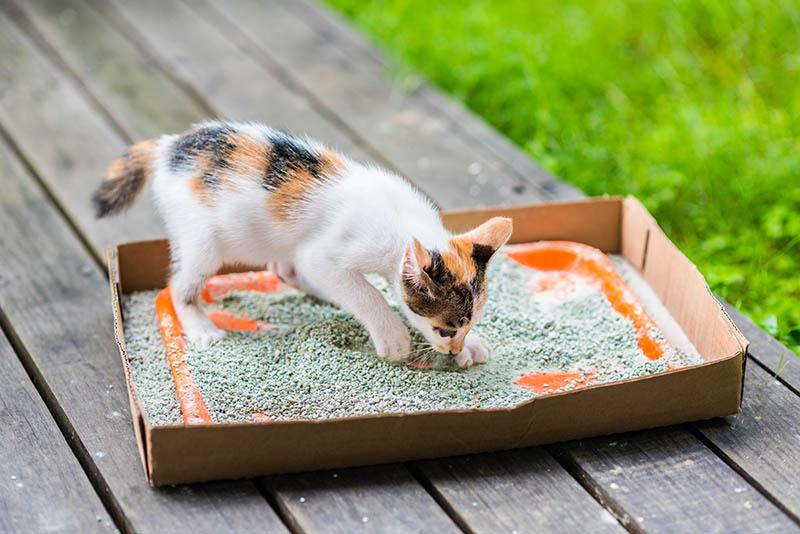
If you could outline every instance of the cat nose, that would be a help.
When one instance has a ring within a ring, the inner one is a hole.
[[[451,355],[456,355],[462,351],[463,349],[464,343],[463,338],[460,342],[456,343],[452,343],[450,344],[449,353]]]

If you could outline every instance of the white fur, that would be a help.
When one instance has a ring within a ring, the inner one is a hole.
[[[176,267],[171,280],[174,306],[188,340],[196,345],[205,346],[225,335],[193,304],[189,303],[207,277],[213,274],[224,264],[268,265],[288,282],[337,305],[353,314],[368,330],[378,355],[394,361],[403,359],[411,352],[409,331],[382,296],[365,278],[366,274],[375,273],[387,279],[395,289],[404,314],[437,350],[448,352],[450,339],[438,337],[424,317],[417,316],[404,305],[401,293],[401,263],[412,235],[428,248],[446,249],[451,236],[443,226],[436,210],[427,199],[401,178],[380,168],[364,165],[345,159],[342,174],[314,190],[307,202],[299,203],[291,221],[276,220],[267,209],[268,192],[252,176],[233,181],[233,186],[215,190],[212,205],[203,204],[192,191],[189,183],[194,174],[188,170],[184,175],[170,171],[167,163],[175,136],[164,136],[158,140],[153,185],[155,199],[170,238]],[[455,357],[462,368],[485,361],[491,351],[485,341],[465,331],[459,334],[462,351]],[[238,130],[257,136],[267,130],[257,125],[237,125]]]

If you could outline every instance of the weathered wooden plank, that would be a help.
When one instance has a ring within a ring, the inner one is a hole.
[[[89,199],[110,160],[120,154],[128,142],[119,135],[84,98],[71,80],[42,54],[5,14],[0,13],[0,122],[21,151],[29,155],[29,160],[48,188],[62,206],[69,206],[68,215],[74,224],[84,229],[87,239],[99,251],[119,240],[119,227],[125,227],[130,238],[145,239],[161,236],[162,232],[149,198],[144,198],[130,211],[119,218],[120,226],[96,224]]]
[[[799,530],[796,524],[738,474],[689,433],[678,426],[665,429],[617,435],[555,446],[551,449],[566,462],[573,464],[579,477],[598,492],[597,497],[620,516],[620,521],[630,529],[652,532],[738,531],[743,532],[793,532]]]
[[[98,487],[102,488],[119,525],[143,531],[187,530],[212,531],[258,528],[269,525],[279,530],[282,524],[251,481],[210,484],[167,490],[148,489],[132,436],[124,376],[114,340],[107,285],[100,269],[33,181],[16,163],[11,172],[2,174],[3,193],[0,197],[0,254],[3,258],[3,282],[0,286],[0,304],[8,324],[30,357],[30,368],[46,393],[48,403],[58,407],[61,427],[69,429],[69,438],[80,452]],[[0,14],[0,55],[3,67],[19,67],[14,74],[24,79],[17,85],[5,86],[0,97],[0,119],[37,168],[47,170],[47,182],[57,187],[59,196],[65,188],[79,187],[86,191],[96,181],[97,169],[91,170],[83,160],[93,161],[92,152],[108,146],[107,139],[120,143],[68,82],[64,81],[4,16]],[[53,151],[47,148],[60,143],[38,143],[40,139],[51,139],[50,126],[62,135],[72,153]],[[110,227],[125,237],[135,236],[140,229],[132,227],[129,220],[122,219]],[[93,228],[94,220],[86,216],[88,234],[96,238],[98,255],[104,238],[115,238],[114,231],[104,235]],[[74,215],[89,196],[62,195]],[[41,96],[40,105],[18,93],[27,85]],[[14,159],[3,144],[0,157],[9,162]],[[143,218],[141,224],[152,230],[155,223],[153,218]],[[83,143],[72,143],[69,137],[78,137]]]
[[[345,125],[366,145],[381,153],[397,169],[443,205],[457,207],[543,200],[547,196],[530,183],[523,181],[499,159],[478,145],[466,143],[461,137],[451,134],[449,122],[412,95],[403,93],[351,60],[336,47],[327,42],[325,35],[314,31],[286,8],[286,3],[278,1],[265,4],[247,1],[220,3],[190,2],[209,20],[219,21],[218,27],[247,54],[279,73],[286,83],[296,85]],[[262,31],[268,25],[270,32]]]
[[[573,478],[563,476],[563,468],[542,447],[494,453],[456,457],[442,460],[419,462],[415,464],[421,475],[430,482],[432,490],[450,509],[451,513],[466,530],[477,532],[575,532],[584,530],[588,532],[616,532],[624,530],[613,516],[579,486]]]
[[[113,116],[133,139],[143,139],[164,133],[179,132],[208,115],[207,111],[194,102],[159,69],[152,60],[140,54],[134,45],[109,26],[103,17],[82,0],[28,0],[16,3],[16,9],[10,10],[15,22],[24,24],[29,32],[39,36],[38,42],[49,49],[51,58],[63,57],[67,69],[76,75],[107,110],[114,110]]]
[[[108,20],[129,37],[151,58],[173,73],[174,78],[202,98],[223,117],[246,121],[255,120],[292,132],[310,135],[326,142],[358,159],[365,159],[369,156],[335,124],[324,117],[307,98],[285,85],[270,72],[245,55],[216,31],[214,26],[180,3],[145,0],[138,2],[93,2]]]
[[[751,358],[755,360],[768,369],[782,381],[793,389],[795,393],[800,394],[800,360],[793,351],[775,339],[760,328],[751,320],[727,303],[724,303],[726,310],[732,319],[748,340],[750,344],[748,352]]]
[[[369,476],[361,477],[358,471],[347,471],[347,479],[360,487],[368,487],[370,491],[358,496],[358,502],[350,501],[347,493],[343,492],[317,499],[322,505],[322,511],[331,510],[329,514],[317,513],[312,520],[300,513],[297,518],[287,512],[288,518],[299,525],[307,523],[310,528],[315,524],[325,524],[336,521],[338,526],[361,526],[362,516],[344,518],[333,515],[334,506],[359,507],[373,518],[373,522],[390,524],[399,511],[387,506],[390,496],[397,502],[424,513],[405,519],[405,524],[414,524],[418,531],[431,522],[442,525],[452,525],[447,516],[402,466],[384,468],[375,468]],[[57,25],[49,25],[46,37],[58,43],[70,68],[82,72],[91,70],[91,64],[81,65],[81,49],[72,49],[80,44],[80,40],[67,38],[59,33],[68,31]],[[149,94],[153,101],[150,105],[156,113],[161,105],[165,112],[175,103],[171,97],[162,101],[157,93],[146,84],[140,84],[138,80],[132,80],[130,90]],[[135,103],[119,107],[117,102],[108,100],[108,109],[127,130],[134,123],[128,120],[128,116],[136,112]],[[84,31],[83,25],[96,23],[91,16],[81,12],[85,7],[76,2],[71,9],[77,12],[68,32],[79,35]],[[294,483],[291,477],[282,477],[283,483],[299,488],[325,480],[325,474],[300,476]],[[127,51],[118,58],[119,68],[125,70],[132,61],[131,68],[146,61],[141,56],[141,52],[137,49],[133,52]],[[101,76],[83,80],[87,88],[100,94],[113,90],[107,85],[113,82]],[[281,489],[269,489],[276,501],[288,511],[292,509],[291,496],[284,497]],[[94,38],[103,42],[98,45],[107,49],[118,39],[106,32],[95,31]],[[127,228],[112,220],[94,224],[107,224],[117,228],[119,241],[127,238]],[[31,10],[32,23],[38,27],[44,27],[38,12]],[[236,100],[227,96],[218,100],[229,105]],[[144,122],[139,123],[146,131],[157,126]],[[277,94],[272,103],[278,107],[283,106]],[[235,500],[220,504],[223,508],[234,506]],[[64,208],[67,213],[76,207],[67,203]],[[251,77],[254,83],[259,83],[256,71]],[[237,105],[257,105],[257,103],[244,101]],[[311,113],[304,119],[313,120]],[[270,487],[271,483],[265,483],[263,487]],[[83,231],[84,227],[80,225],[78,230]],[[385,469],[385,475],[379,475]],[[402,477],[397,473],[405,473]]]
[[[737,415],[696,424],[696,428],[721,455],[742,469],[748,478],[771,495],[800,523],[800,398],[778,381],[769,373],[751,361],[745,377],[745,393],[742,412]]]
[[[87,477],[22,366],[6,337],[0,331],[0,448],[3,452],[3,460],[0,464],[0,532],[36,532],[73,531],[88,532],[113,531],[115,526]],[[8,173],[9,160],[0,156],[0,176]]]
[[[498,132],[484,120],[466,109],[463,104],[453,99],[422,79],[415,79],[413,91],[409,90],[420,106],[427,104],[426,108],[438,116],[446,117],[450,121],[449,132],[463,137],[469,145],[478,145],[492,153],[517,173],[522,179],[533,182],[546,194],[558,199],[578,198],[583,195],[574,187],[552,176],[539,167],[529,156],[521,151],[507,138]],[[349,61],[358,64],[360,70],[378,83],[388,83],[382,74],[391,68],[385,59],[367,39],[336,13],[313,0],[283,1],[285,6],[295,12],[317,33],[327,36],[327,45],[339,48]]]
[[[400,465],[357,468],[287,476],[271,477],[264,480],[264,490],[276,496],[280,506],[294,522],[292,526],[304,531],[349,534],[357,529],[372,532],[459,532],[458,528],[432,499],[406,469]]]

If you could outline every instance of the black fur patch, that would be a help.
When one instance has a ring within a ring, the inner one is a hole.
[[[419,315],[431,318],[435,318],[442,324],[452,328],[457,328],[461,323],[463,317],[470,321],[472,317],[474,304],[477,294],[476,289],[481,289],[483,276],[481,270],[471,284],[466,284],[457,279],[445,266],[438,251],[431,250],[431,265],[424,271],[429,280],[423,288],[418,288],[406,283],[405,287],[406,303],[413,312]]]
[[[495,249],[488,245],[474,244],[473,246],[472,257],[476,264],[481,265],[485,268],[495,251]]]
[[[170,170],[175,171],[183,170],[192,165],[195,159],[202,152],[211,157],[213,169],[223,169],[229,167],[228,158],[235,149],[235,144],[230,141],[229,134],[234,132],[232,127],[224,125],[214,125],[200,128],[179,138],[173,145],[169,161]],[[212,188],[218,186],[218,180],[212,171],[207,171],[203,176],[205,185]]]
[[[291,179],[292,175],[299,171],[306,170],[315,178],[319,178],[323,162],[320,154],[312,150],[302,142],[285,134],[277,134],[270,137],[271,147],[270,161],[261,185],[267,190],[271,191],[279,188],[282,184]]]

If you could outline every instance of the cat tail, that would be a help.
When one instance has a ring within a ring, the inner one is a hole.
[[[142,190],[146,182],[153,174],[157,139],[149,139],[130,146],[124,155],[113,160],[108,167],[104,179],[91,198],[96,217],[99,218],[120,213],[132,205]]]

